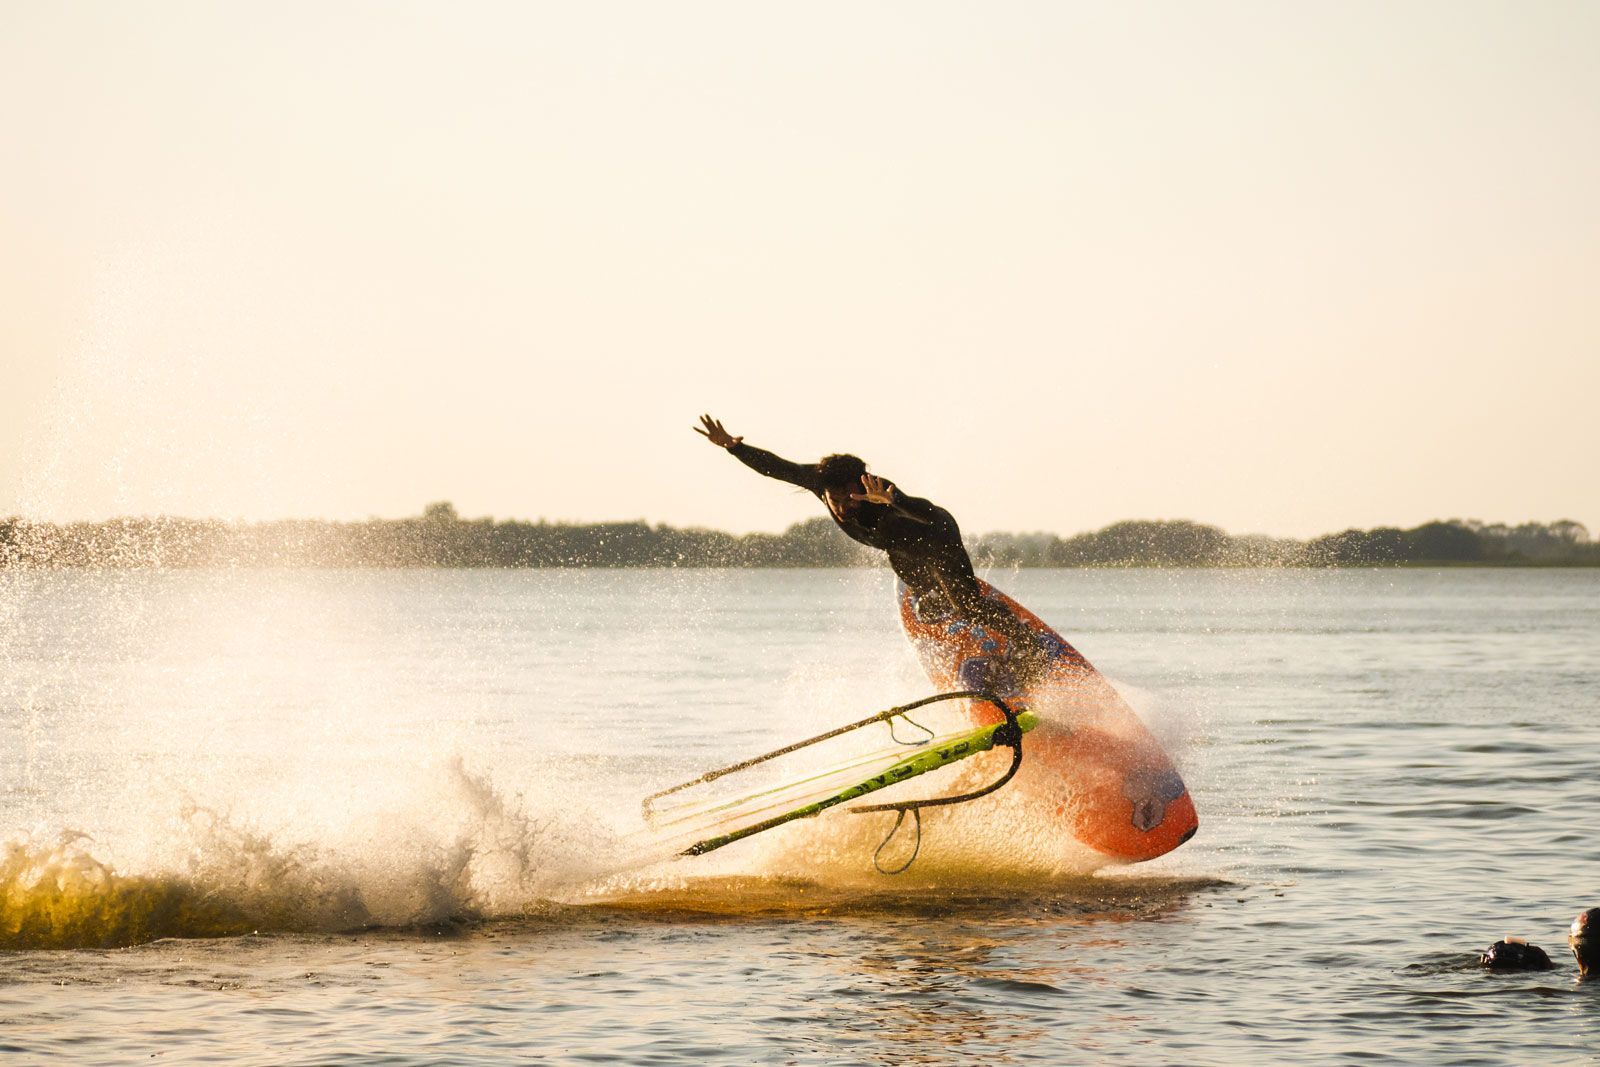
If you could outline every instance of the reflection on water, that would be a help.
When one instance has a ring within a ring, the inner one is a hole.
[[[1119,877],[1055,880],[1022,893],[996,894],[990,887],[945,888],[936,896],[923,892],[860,891],[789,879],[696,879],[674,889],[616,895],[589,909],[590,915],[620,915],[643,924],[732,923],[738,930],[756,924],[804,922],[807,931],[826,930],[849,950],[821,953],[813,946],[778,953],[779,960],[820,967],[841,1012],[824,1012],[827,1025],[847,1037],[853,1056],[866,1063],[943,1063],[953,1055],[990,1063],[1022,1062],[1038,1051],[1028,1047],[1051,1034],[1026,1008],[1038,998],[1073,997],[1105,979],[1092,960],[1125,944],[1116,932],[1122,924],[1159,920],[1179,914],[1198,896],[1228,889],[1229,883],[1212,879]],[[1057,949],[1070,944],[1083,958],[1029,959],[1016,949],[1043,939]]]
[[[1122,687],[1177,759],[1203,813],[1202,835],[1159,863],[1095,877],[1059,880],[935,866],[886,881],[869,868],[877,833],[803,824],[795,834],[661,866],[630,850],[639,797],[705,769],[920,694],[920,673],[900,642],[888,577],[876,572],[427,572],[0,575],[0,837],[0,938],[0,1046],[14,1062],[285,1062],[729,1064],[1167,1062],[1524,1062],[1534,1034],[1541,1058],[1584,1063],[1600,1012],[1600,982],[1579,987],[1568,972],[1485,976],[1471,962],[1490,940],[1514,932],[1556,951],[1573,912],[1600,902],[1592,772],[1600,746],[1600,575],[1586,572],[1028,572],[996,579],[1076,641]],[[963,836],[998,855],[1017,828],[989,825]]]
[[[749,877],[694,878],[641,890],[599,891],[587,908],[648,918],[683,919],[728,919],[844,917],[869,919],[887,917],[925,921],[969,919],[1002,922],[1018,926],[1075,921],[1105,923],[1160,919],[1183,907],[1194,894],[1230,886],[1226,880],[1202,877],[1145,876],[1122,874],[1114,876],[1048,879],[999,890],[995,885],[943,883],[935,890],[916,888],[885,878],[870,890],[787,878]]]

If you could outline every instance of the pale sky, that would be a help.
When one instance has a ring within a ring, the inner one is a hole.
[[[1088,530],[1122,518],[1190,518],[1242,532],[1295,535],[1457,516],[1510,521],[1576,518],[1600,533],[1600,2],[931,3],[28,3],[0,0],[0,513],[55,519],[158,513],[242,518],[402,516],[447,498],[464,514],[773,529],[823,512],[812,500],[757,477],[689,431],[705,410],[751,441],[798,460],[853,450],[903,487],[950,507],[966,530]]]

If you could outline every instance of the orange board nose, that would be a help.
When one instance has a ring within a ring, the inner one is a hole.
[[[1122,796],[1110,797],[1105,805],[1090,803],[1080,808],[1073,829],[1074,835],[1085,844],[1107,855],[1123,861],[1135,862],[1153,859],[1173,850],[1191,838],[1198,829],[1198,817],[1190,794],[1186,791],[1167,804],[1159,822],[1142,831],[1135,824],[1133,802]]]

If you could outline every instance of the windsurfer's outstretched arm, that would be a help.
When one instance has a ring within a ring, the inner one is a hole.
[[[701,416],[701,426],[694,427],[695,431],[708,439],[711,443],[728,451],[747,466],[761,474],[819,493],[821,489],[816,466],[794,463],[766,450],[744,444],[743,437],[729,434],[719,421],[706,414]]]

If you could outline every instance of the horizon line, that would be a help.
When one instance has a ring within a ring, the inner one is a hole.
[[[97,519],[33,519],[21,514],[0,515],[0,525],[20,524],[43,526],[101,525],[130,522],[171,522],[235,526],[268,525],[288,523],[320,523],[330,525],[418,521],[593,527],[598,526],[641,525],[647,528],[713,532],[738,537],[753,535],[779,536],[803,524],[833,521],[826,515],[796,520],[777,530],[754,529],[740,533],[700,524],[680,525],[641,517],[606,519],[531,518],[460,515],[449,501],[433,501],[423,507],[422,512],[395,517],[373,514],[360,518],[336,519],[298,516],[258,519],[240,517],[192,516],[161,513],[120,514]],[[1212,528],[1232,538],[1262,538],[1278,541],[1306,542],[1354,530],[1415,530],[1435,523],[1475,530],[1502,528],[1511,531],[1524,526],[1552,527],[1573,524],[1592,536],[1586,523],[1567,517],[1550,520],[1524,519],[1515,523],[1458,517],[1428,519],[1413,526],[1384,523],[1363,527],[1351,525],[1304,537],[1255,531],[1235,533],[1219,524],[1186,517],[1168,518],[1126,518],[1071,533],[1046,529],[993,529],[967,535],[972,540],[995,536],[1052,536],[1064,539],[1101,532],[1126,523],[1179,524]],[[436,508],[448,509],[448,513],[429,514]]]

